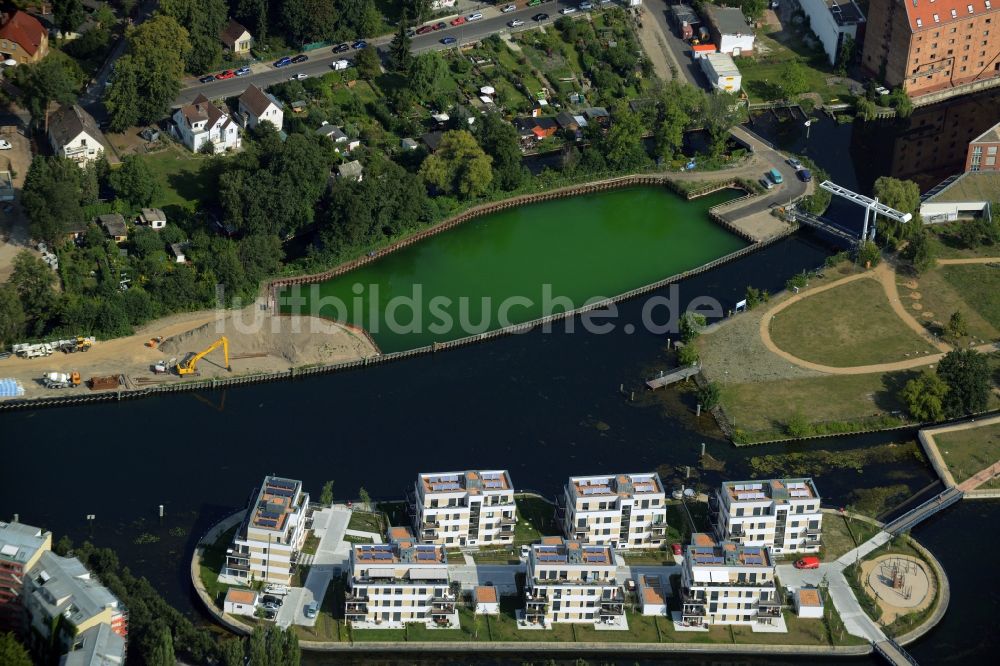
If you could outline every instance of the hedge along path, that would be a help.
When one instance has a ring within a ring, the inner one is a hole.
[[[877,373],[911,369],[937,363],[952,347],[928,334],[922,325],[906,311],[900,300],[896,282],[895,270],[887,263],[882,263],[869,272],[852,275],[808,291],[794,295],[778,304],[761,318],[759,329],[761,339],[767,349],[788,361],[803,368],[834,375],[851,375]],[[774,316],[791,305],[805,298],[860,279],[875,279],[882,285],[893,311],[901,321],[942,353],[895,362],[847,367],[836,367],[806,361],[783,350],[776,345],[770,335],[770,324]],[[977,351],[988,352],[997,350],[995,344],[987,344],[976,348]]]

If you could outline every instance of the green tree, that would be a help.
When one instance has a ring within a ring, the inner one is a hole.
[[[601,141],[601,146],[608,164],[611,168],[620,170],[633,169],[637,168],[644,164],[648,159],[642,144],[642,137],[645,132],[641,117],[636,113],[630,110],[626,102],[620,101],[614,108],[612,112],[613,123]]]
[[[728,139],[730,129],[742,121],[742,112],[738,102],[734,95],[726,93],[716,93],[704,96],[704,103],[702,113],[704,125],[709,134],[711,141],[711,154],[716,157],[723,153]]]
[[[873,120],[877,114],[877,109],[874,102],[864,97],[859,97],[856,101],[855,109],[858,116],[867,122]]]
[[[947,332],[952,338],[957,339],[965,337],[969,334],[967,321],[961,311],[959,310],[953,313],[950,318],[947,327]]]
[[[56,26],[64,35],[75,31],[82,24],[86,17],[83,5],[82,0],[53,0],[52,5],[53,18]]]
[[[869,265],[872,267],[876,266],[879,262],[881,258],[881,254],[877,245],[869,239],[860,243],[857,249],[857,262],[863,266]]]
[[[879,220],[882,235],[890,240],[896,240],[906,238],[921,224],[919,216],[920,200],[920,188],[914,181],[896,179],[891,177],[883,176],[876,180],[873,187],[873,195],[882,203],[903,213],[910,213],[914,218],[907,224],[909,228],[904,229],[901,224],[892,220]]]
[[[116,63],[115,76],[104,101],[110,116],[110,126],[115,131],[121,131],[130,126],[160,119],[166,114],[180,90],[180,81],[184,73],[186,60],[192,49],[188,33],[174,18],[163,15],[155,15],[152,19],[145,21],[126,34],[127,51]]]
[[[487,155],[469,132],[462,130],[455,130],[444,133],[437,151],[426,158],[420,168],[420,174],[426,182],[445,192],[457,194],[464,198],[471,198],[479,195],[488,188],[492,180],[491,158]]]
[[[223,666],[244,666],[244,639],[240,638],[233,638],[222,642],[220,647],[222,663]]]
[[[161,187],[148,165],[143,159],[136,155],[128,155],[123,159],[121,167],[111,172],[109,178],[110,183],[118,197],[130,203],[133,208],[148,207],[161,193]]]
[[[948,385],[937,375],[925,370],[921,375],[907,382],[901,392],[900,397],[911,416],[919,421],[926,422],[937,421],[943,419],[945,414],[944,401],[949,389]]]
[[[21,102],[31,115],[33,121],[37,123],[42,122],[46,117],[49,105],[54,102],[62,105],[73,104],[76,100],[76,94],[83,82],[84,75],[80,67],[75,61],[58,51],[54,51],[49,56],[34,64],[25,64],[11,70],[13,81],[22,91]]]
[[[365,79],[371,80],[377,77],[381,74],[381,68],[377,51],[370,45],[357,52],[355,59],[355,64],[361,77]]]
[[[911,235],[908,242],[902,253],[902,257],[909,262],[912,267],[916,272],[920,273],[934,267],[936,262],[935,258],[934,249],[929,240],[928,233],[921,224]]]
[[[16,290],[11,284],[3,283],[0,287],[0,349],[8,347],[19,340],[25,334],[26,316]]]
[[[327,506],[333,503],[333,487],[334,481],[329,480],[323,485],[320,497],[320,503]]]
[[[796,60],[793,59],[786,62],[780,71],[779,76],[779,85],[786,99],[792,99],[809,90],[809,85],[806,68]]]
[[[10,632],[0,634],[0,662],[6,666],[32,666],[33,663],[27,650],[16,638],[14,634]]]
[[[29,228],[33,237],[42,239],[54,246],[61,244],[68,225],[75,225],[83,221],[83,205],[91,203],[96,192],[96,172],[93,168],[81,169],[75,163],[63,158],[35,155],[27,174],[22,194],[22,204],[30,222]]]
[[[656,154],[665,159],[671,159],[682,149],[685,130],[691,123],[691,117],[683,106],[682,102],[673,96],[666,96],[659,106],[654,135]]]
[[[406,72],[408,70],[413,57],[411,53],[411,39],[409,35],[410,24],[405,9],[395,35],[389,46],[390,61],[393,71],[400,73]]]
[[[948,352],[937,365],[937,374],[949,388],[944,400],[945,416],[954,417],[985,411],[989,403],[990,389],[990,371],[985,356],[971,349]]]
[[[681,339],[686,344],[691,342],[699,336],[701,331],[706,326],[706,319],[703,315],[693,312],[686,312],[680,317],[679,324],[679,331]]]
[[[360,3],[360,11],[358,11],[354,22],[358,34],[364,37],[371,37],[377,35],[382,23],[382,16],[373,0],[358,0]]]
[[[837,56],[836,67],[837,65],[837,71],[841,76],[846,75],[847,69],[850,64],[854,59],[856,51],[856,41],[850,35],[844,34]]]
[[[202,73],[215,67],[221,58],[222,47],[219,36],[227,21],[229,9],[225,0],[160,0],[159,12],[176,20],[178,24],[187,30],[191,47],[185,59],[187,72]]]
[[[739,4],[744,14],[751,19],[758,20],[762,18],[764,11],[767,7],[767,3],[766,0],[742,0]]]
[[[145,662],[149,666],[175,666],[177,662],[174,652],[172,636],[168,627],[162,626],[156,636],[154,644],[146,656]]]
[[[268,22],[269,6],[270,0],[232,0],[230,4],[235,16],[254,36],[257,43],[263,43],[267,40],[269,26]]]
[[[57,297],[53,286],[56,280],[56,276],[46,263],[26,250],[21,250],[14,259],[14,269],[9,281],[21,302],[29,332],[34,335],[39,335],[46,329],[46,325],[54,313]]]
[[[268,660],[267,643],[264,628],[260,625],[256,625],[249,637],[247,653],[250,666],[259,666],[269,664]]]
[[[370,511],[372,510],[371,498],[369,494],[365,488],[361,487],[358,493],[360,501],[365,510]]]
[[[487,113],[483,118],[479,128],[479,142],[485,153],[491,157],[494,180],[500,188],[507,191],[514,190],[522,184],[525,178],[525,171],[517,133],[513,126],[496,113]]]
[[[438,82],[446,73],[447,67],[442,55],[436,51],[430,51],[410,58],[407,70],[407,88],[413,92],[419,99],[425,99],[436,89]]]
[[[704,410],[710,410],[717,406],[720,402],[721,398],[721,389],[717,383],[713,382],[709,382],[698,390],[698,400]]]
[[[696,346],[692,344],[684,345],[677,351],[677,360],[680,366],[691,366],[697,364],[699,360],[699,354]]]

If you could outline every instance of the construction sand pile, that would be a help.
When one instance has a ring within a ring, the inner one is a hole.
[[[181,360],[189,353],[206,349],[223,335],[228,339],[230,355],[237,358],[241,356],[270,357],[284,361],[286,367],[320,363],[332,363],[373,355],[377,352],[363,335],[332,322],[314,317],[263,316],[250,323],[230,316],[222,320],[209,323],[168,338],[159,345],[160,353]]]

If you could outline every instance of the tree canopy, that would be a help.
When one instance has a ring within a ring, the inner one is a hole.
[[[155,121],[166,115],[180,90],[180,81],[184,73],[186,61],[192,50],[188,32],[174,18],[164,15],[157,15],[127,32],[127,51],[116,63],[113,81],[104,100],[110,116],[110,128],[115,131],[121,131],[133,125]]]
[[[420,174],[427,183],[446,193],[459,195],[463,198],[471,198],[477,196],[486,190],[492,181],[493,175],[491,167],[492,159],[487,155],[469,132],[462,130],[453,130],[443,134],[438,150],[426,158],[420,169]]]
[[[494,182],[502,189],[506,191],[514,190],[523,183],[525,176],[525,169],[522,162],[522,155],[516,130],[497,113],[486,113],[479,126],[479,142],[485,152],[492,160]]]
[[[97,184],[96,167],[90,165],[82,169],[75,163],[60,157],[51,157],[36,155],[33,159],[25,180],[22,196],[22,204],[29,219],[29,227],[33,237],[42,239],[53,245],[62,240],[68,229],[84,222],[83,206],[95,202],[97,195]]]
[[[83,71],[74,60],[59,52],[53,52],[47,57],[34,64],[24,64],[12,70],[13,82],[22,90],[22,103],[37,124],[45,118],[50,103],[71,104],[76,101],[76,95],[85,78]]]
[[[986,357],[972,349],[948,352],[938,364],[937,374],[949,388],[944,398],[945,416],[954,417],[985,411],[989,403],[990,389],[990,372]]]
[[[136,155],[129,155],[124,158],[120,167],[110,173],[109,181],[117,196],[130,204],[133,209],[150,206],[153,200],[159,196],[161,187],[148,165],[142,158]]]
[[[229,9],[225,0],[160,0],[159,11],[162,15],[173,18],[180,26],[187,30],[191,49],[186,53],[185,62],[187,71],[196,74],[208,71],[215,67],[221,58],[222,48],[219,36],[227,21]]]
[[[950,387],[937,375],[925,370],[921,375],[908,381],[899,395],[913,418],[923,422],[936,421],[943,419],[945,415],[945,399]]]

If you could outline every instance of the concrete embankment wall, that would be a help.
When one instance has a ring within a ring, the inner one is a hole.
[[[207,390],[242,385],[285,380],[358,368],[464,346],[522,332],[616,304],[643,295],[708,271],[753,253],[783,238],[786,234],[752,244],[698,267],[589,305],[496,330],[417,348],[338,363],[290,368],[282,371],[173,383],[134,389],[122,389],[85,395],[21,400],[0,401],[0,410],[83,404],[108,401],[119,401],[175,392]],[[278,288],[324,281],[363,265],[379,257],[479,216],[529,203],[639,185],[663,185],[676,189],[676,185],[664,175],[623,177],[536,195],[528,195],[478,207],[407,239],[373,257],[363,257],[320,274],[277,280],[271,283],[270,292],[275,295]],[[726,186],[718,185],[693,194],[698,196],[731,186],[735,181],[726,181]]]

